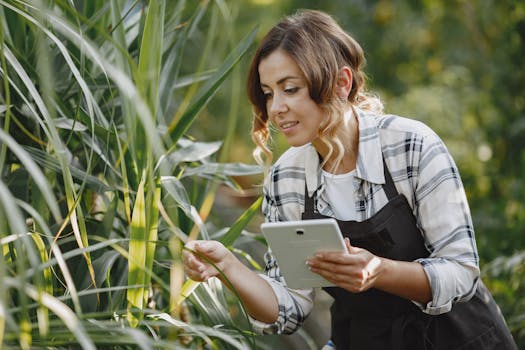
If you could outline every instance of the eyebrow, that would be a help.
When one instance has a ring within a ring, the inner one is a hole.
[[[287,80],[297,80],[301,79],[300,77],[296,76],[285,76],[277,81],[277,85],[279,85],[286,81]],[[268,85],[263,83],[261,83],[261,87],[268,87]]]

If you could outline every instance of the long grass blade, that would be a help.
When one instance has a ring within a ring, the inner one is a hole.
[[[129,141],[125,147],[128,147],[133,155],[137,153],[136,147],[142,147],[133,142],[135,132],[137,129],[138,118],[130,100],[126,99],[121,99],[123,120],[127,135],[129,135]],[[127,44],[124,25],[120,25],[122,20],[121,13],[121,8],[118,0],[111,0],[111,18],[114,30],[113,29],[112,35],[116,42],[122,47],[127,47]],[[132,72],[137,68],[132,67],[130,61],[127,56],[127,51],[115,49],[114,52],[116,65],[126,76],[132,76]],[[116,138],[118,143],[120,156],[122,160],[121,167],[123,174],[123,182],[124,192],[127,197],[126,200],[127,216],[130,220],[129,209],[129,191],[125,191],[128,185],[127,171],[125,163],[123,151],[118,136]],[[115,129],[115,135],[119,135],[116,132],[116,126],[112,125]],[[133,172],[135,176],[139,175],[135,172]],[[136,170],[136,167],[131,168]]]
[[[243,230],[252,219],[260,210],[263,198],[259,197],[235,222],[230,228],[227,232],[220,240],[225,246],[231,246],[237,239],[241,234]]]
[[[67,152],[59,136],[50,113],[45,104],[43,98],[38,92],[34,84],[20,63],[12,53],[5,47],[6,58],[21,79],[36,103],[46,123],[41,125],[46,133],[47,133],[61,166],[61,169],[68,207],[70,211],[66,221],[63,223],[62,228],[66,226],[68,220],[71,224],[78,244],[82,247],[87,245],[87,234],[83,217],[83,213],[80,207],[77,207],[77,196],[74,189],[74,184],[66,156]],[[86,255],[86,260],[91,276],[94,282],[94,272],[91,264],[90,257]],[[78,304],[76,312],[81,312]]]
[[[51,244],[51,248],[50,249],[52,254],[56,258],[48,258],[37,266],[33,266],[30,270],[25,271],[25,275],[21,275],[21,277],[30,276],[38,271],[45,271],[50,269],[54,265],[58,263],[62,275],[66,281],[66,285],[73,292],[69,294],[69,298],[73,301],[74,305],[80,305],[80,302],[78,298],[72,276],[65,261],[66,260],[57,244],[52,243],[52,235],[50,230],[40,214],[31,206],[24,202],[20,201],[16,201],[17,204],[26,211],[43,231],[45,236],[47,237]],[[17,240],[20,236],[20,234],[15,234],[2,238],[0,244],[4,245],[10,242]],[[24,235],[31,235],[29,232]]]
[[[155,154],[159,157],[165,153],[161,140],[155,136],[157,134],[152,113],[141,94],[137,89],[131,78],[106,58],[104,54],[97,49],[97,46],[85,37],[78,33],[78,31],[66,21],[54,12],[44,8],[40,9],[46,17],[55,30],[59,32],[81,51],[95,64],[100,67],[109,78],[117,85],[124,97],[131,101],[137,116],[141,121],[146,133],[148,142]],[[5,6],[16,12],[41,29],[53,42],[60,50],[65,49],[63,39],[59,39],[51,32],[44,27],[33,18],[20,10],[8,4],[4,1],[0,0],[0,4]]]
[[[224,333],[214,329],[206,327],[200,326],[191,325],[176,319],[165,313],[161,313],[148,316],[149,318],[154,319],[158,319],[163,320],[171,324],[176,327],[180,328],[190,333],[200,337],[206,341],[210,346],[214,346],[210,336],[216,337],[235,347],[237,349],[251,349],[247,345],[240,342],[234,338]]]
[[[200,58],[196,66],[196,71],[199,72],[203,70],[213,45],[213,40],[214,34],[217,30],[218,20],[217,10],[214,5],[211,12],[211,17],[208,26],[206,35],[204,37]],[[192,84],[187,90],[182,101],[178,104],[176,112],[169,125],[170,130],[174,125],[179,123],[181,117],[187,109],[196,93],[198,88],[198,84]],[[209,2],[201,2],[190,24],[187,29],[187,36],[191,38],[198,29],[198,26],[209,6]]]
[[[61,222],[62,220],[56,197],[54,195],[45,176],[33,160],[32,158],[11,136],[0,129],[0,142],[8,147],[17,157],[31,175],[33,178],[39,189],[42,193],[47,204],[54,218],[57,222]]]
[[[37,317],[38,321],[39,331],[41,335],[45,335],[49,333],[49,310],[40,303],[37,312]],[[43,292],[53,296],[53,287],[52,274],[51,269],[48,268],[43,270],[43,286],[39,283],[36,287],[40,295]],[[31,236],[37,247],[40,254],[40,259],[43,261],[47,261],[49,258],[44,241],[39,234],[33,234]]]
[[[142,93],[145,97],[148,104],[151,108],[154,117],[156,113],[156,107],[158,103],[158,91],[160,76],[163,47],[165,9],[165,0],[151,0],[148,5],[148,9],[141,45],[139,60],[138,74],[137,79],[139,88],[143,89]]]
[[[162,176],[161,181],[162,187],[166,190],[166,194],[167,194],[173,198],[177,204],[190,219],[195,223],[204,239],[209,239],[209,235],[205,225],[201,217],[194,206],[191,203],[188,196],[185,188],[181,182],[176,177],[170,176]]]
[[[213,96],[221,84],[235,65],[248,50],[252,43],[257,32],[257,28],[250,32],[228,56],[222,65],[214,75],[210,79],[210,81],[201,88],[194,102],[185,112],[175,125],[170,126],[169,133],[172,142],[176,143],[188,129],[195,119],[197,115]]]
[[[46,293],[39,292],[37,289],[30,285],[21,283],[16,279],[10,278],[6,278],[4,283],[13,288],[20,288],[31,298],[42,303],[46,307],[56,314],[63,322],[64,326],[67,327],[76,338],[83,349],[88,350],[96,350],[96,347],[85,330],[82,324],[71,309],[70,309],[56,298]]]
[[[143,177],[136,194],[131,223],[129,249],[128,274],[128,284],[141,286],[127,292],[128,310],[128,316],[130,324],[134,327],[136,327],[142,316],[141,310],[143,310],[146,291],[144,286],[145,276],[144,268],[146,267],[147,254],[148,232],[146,224],[146,209],[144,189],[146,178]]]
[[[161,191],[160,178],[157,179],[154,190],[149,192],[148,195],[149,199],[148,204],[147,228],[146,254],[145,267],[146,271],[152,271],[158,237],[159,208],[159,204],[161,199]],[[145,274],[143,284],[147,286],[151,284],[151,274]],[[147,302],[148,294],[144,293],[144,306]]]
[[[39,263],[38,254],[31,243],[29,236],[24,234],[27,230],[26,224],[20,209],[16,204],[16,200],[2,181],[0,181],[0,209],[5,213],[9,213],[8,220],[8,225],[12,232],[21,239],[14,240],[14,247],[10,248],[12,256],[16,256],[16,271],[22,272],[27,270],[27,259],[31,266],[38,266]],[[30,318],[27,307],[27,294],[21,293],[18,300],[21,306],[21,310],[18,321],[19,325],[19,344],[22,349],[28,349],[31,343]],[[28,282],[21,276],[17,276],[18,281],[22,286]],[[1,322],[5,322],[5,317]],[[1,283],[5,282],[6,277]]]
[[[151,112],[151,124],[155,126],[157,117],[159,77],[160,77],[164,30],[165,0],[151,0],[149,3],[142,36],[138,68],[135,75],[137,86]],[[135,156],[139,169],[143,169],[147,163],[151,161],[151,149],[142,147],[137,147],[135,151]],[[146,144],[145,140],[149,136],[141,126],[133,132],[131,139],[136,145],[141,145]],[[155,134],[149,134],[150,137],[157,137],[158,133],[155,129]]]
[[[10,127],[11,113],[11,94],[9,84],[9,80],[7,77],[8,73],[7,69],[7,65],[4,53],[4,25],[0,25],[0,64],[2,72],[4,76],[3,83],[3,90],[4,96],[3,101],[6,105],[2,106],[0,114],[4,114],[3,120],[1,126],[7,133]],[[0,144],[0,174],[2,174],[4,169],[7,151],[7,146],[4,144]],[[1,18],[0,22],[3,24],[4,16],[3,10],[0,14]]]
[[[7,310],[7,289],[4,283],[0,283],[0,344],[4,344],[4,335],[6,326]],[[7,274],[6,271],[7,270],[5,265],[4,254],[0,255],[0,280],[4,280]]]
[[[210,142],[193,142],[189,140],[181,139],[179,142],[178,148],[174,152],[169,155],[169,159],[172,163],[177,164],[181,162],[193,162],[202,160],[210,156],[218,151],[222,145],[222,141]]]

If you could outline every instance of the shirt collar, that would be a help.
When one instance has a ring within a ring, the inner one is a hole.
[[[375,115],[371,114],[367,114],[361,110],[355,109],[357,116],[359,128],[359,138],[358,153],[355,177],[362,180],[378,184],[385,184],[384,170],[381,146],[379,134],[378,121]],[[305,168],[306,184],[308,191],[308,195],[311,197],[321,184],[322,172],[320,166],[320,160],[316,150],[310,143],[306,148],[305,161]],[[351,109],[346,113],[352,113]]]
[[[380,136],[379,133],[379,122],[377,116],[373,114],[367,114],[360,110],[356,109],[359,125],[359,139],[358,154],[356,168],[356,177],[375,184],[385,184],[383,159]]]

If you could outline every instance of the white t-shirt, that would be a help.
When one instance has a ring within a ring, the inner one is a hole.
[[[358,216],[356,211],[354,193],[354,184],[355,169],[347,173],[334,175],[323,170],[323,175],[325,182],[325,188],[327,199],[335,216],[337,219],[347,221],[352,220],[356,220]]]

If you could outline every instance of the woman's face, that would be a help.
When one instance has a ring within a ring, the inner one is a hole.
[[[311,99],[305,76],[294,60],[283,50],[278,49],[260,61],[258,69],[262,90],[266,98],[266,108],[270,120],[283,134],[291,146],[301,146],[314,141],[318,138],[318,133],[321,123],[325,117],[321,108]]]

